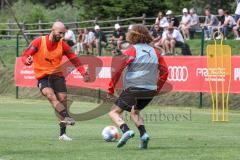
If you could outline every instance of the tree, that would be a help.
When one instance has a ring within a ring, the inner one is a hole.
[[[66,4],[71,4],[72,6],[73,0],[30,0],[31,2],[36,3],[41,3],[45,5],[46,7],[50,7],[55,8],[59,5],[57,4],[60,4],[64,2]]]
[[[83,8],[84,12],[81,16],[85,18],[90,19],[96,17],[107,19],[112,19],[118,17],[116,16],[124,17],[141,16],[145,12],[148,16],[152,16],[156,15],[159,10],[162,10],[166,8],[164,1],[165,0],[123,0],[125,1],[119,0],[90,0],[92,1],[86,0],[75,0],[75,5],[80,6]]]
[[[13,5],[18,4],[20,7],[17,15],[19,15],[20,19],[28,19],[25,21],[35,21],[39,18],[45,20],[52,20],[52,17],[63,17],[59,18],[65,21],[74,19],[77,20],[85,20],[94,19],[96,16],[100,19],[116,19],[117,15],[121,17],[119,18],[136,17],[142,16],[144,12],[148,17],[152,17],[157,16],[159,11],[164,11],[171,10],[178,15],[182,14],[182,9],[185,8],[191,9],[192,7],[196,9],[198,14],[202,16],[204,8],[208,5],[210,6],[214,14],[216,14],[218,8],[228,9],[233,14],[236,7],[236,0],[176,0],[172,1],[168,0],[7,0]],[[34,5],[32,6],[39,5],[37,12],[33,12],[34,8],[29,8],[25,7],[25,4],[29,6]],[[8,16],[6,10],[2,10],[0,18],[3,19],[7,19],[1,17]],[[32,18],[29,18],[27,13],[21,11],[21,7],[26,8]],[[0,0],[1,10],[5,6],[4,0]]]

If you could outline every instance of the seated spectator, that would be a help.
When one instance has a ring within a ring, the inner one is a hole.
[[[165,16],[164,12],[160,12],[159,11],[158,16],[155,21],[155,24],[158,24],[160,28],[161,32],[163,32],[165,28],[169,25],[167,18]]]
[[[119,24],[115,24],[114,29],[115,27],[115,31],[113,33],[112,37],[110,39],[111,48],[112,48],[114,53],[120,51],[122,48],[122,44],[125,40],[125,32],[122,30],[120,25]],[[117,45],[117,49],[116,47]]]
[[[219,21],[219,25],[217,27],[213,27],[213,31],[214,30],[218,29],[216,30],[220,33],[221,32],[220,28],[221,30],[221,26],[224,24],[225,18],[225,14],[224,16],[225,12],[223,9],[218,9],[218,17],[217,17]],[[219,35],[215,38],[217,39],[221,39],[221,35],[217,34]]]
[[[129,42],[125,41],[121,44],[121,48],[122,48],[120,52],[118,51],[116,55],[120,55],[121,54],[126,50],[132,46]],[[131,23],[128,28],[128,31],[127,32],[130,32],[131,30],[133,25]],[[128,33],[126,33],[126,34],[127,34]],[[115,54],[115,53],[114,52],[114,54]]]
[[[193,8],[191,8],[189,12],[191,17],[191,18],[189,26],[189,31],[186,30],[186,34],[189,39],[189,35],[192,39],[194,37],[194,33],[198,28],[199,30],[200,25],[199,22],[199,18],[197,14],[196,13],[195,9]]]
[[[182,10],[183,14],[182,19],[180,23],[179,29],[182,31],[184,39],[187,40],[189,40],[189,26],[191,21],[191,17],[188,13],[188,9],[186,8],[185,8]]]
[[[76,38],[74,32],[72,30],[71,31],[67,25],[66,27],[65,27],[67,31],[65,32],[64,39],[67,43],[69,46],[73,47],[76,43]]]
[[[169,25],[167,30],[165,31],[164,32],[162,36],[164,48],[166,53],[171,54],[175,53],[174,52],[174,48],[177,47],[181,48],[182,50],[182,54],[185,55],[191,55],[191,52],[188,45],[185,43],[183,38],[180,32],[171,25]]]
[[[212,38],[213,30],[218,28],[219,22],[216,16],[212,14],[211,13],[210,9],[208,8],[206,8],[205,11],[205,15],[206,15],[204,24],[201,26],[204,27],[205,36],[205,40],[211,40]]]
[[[237,25],[233,27],[233,31],[236,37],[235,40],[240,40],[240,34],[239,36],[240,29],[239,31],[240,27],[240,18],[239,18],[236,24]]]
[[[91,53],[93,49],[94,41],[95,37],[93,32],[89,29],[85,28],[84,31],[84,36],[83,47],[85,52],[86,50],[86,54],[91,54]]]
[[[173,25],[174,28],[178,28],[179,26],[179,21],[175,16],[171,10],[168,10],[166,13],[168,21],[169,24]]]
[[[225,18],[225,14],[224,16],[225,13],[223,9],[218,9],[218,14],[219,26],[222,26],[224,24]]]
[[[77,41],[76,52],[75,52],[78,56],[79,53],[83,53],[84,51],[83,47],[84,37],[85,39],[84,34],[84,30],[82,29],[78,29]]]
[[[225,17],[224,23],[219,27],[220,29],[223,33],[225,39],[227,38],[229,31],[233,29],[233,28],[236,24],[236,23],[233,17],[231,16],[229,11],[227,9],[224,13]],[[217,37],[218,39],[221,37]]]
[[[94,44],[96,47],[98,54],[100,51],[101,47],[105,47],[107,44],[107,39],[105,33],[101,30],[99,25],[96,25],[95,27],[95,31],[94,35],[95,39],[94,40]]]
[[[161,52],[163,55],[165,51],[164,50],[162,47],[162,31],[161,33],[159,25],[155,24],[153,28],[150,33],[153,38],[152,44],[153,42],[154,47],[160,50],[161,50]]]

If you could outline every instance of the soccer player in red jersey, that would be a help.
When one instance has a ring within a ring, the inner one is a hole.
[[[66,32],[66,28],[62,22],[57,21],[53,24],[52,29],[49,35],[39,37],[33,40],[29,46],[24,52],[22,56],[22,62],[26,65],[31,65],[33,62],[35,76],[38,81],[38,87],[43,95],[47,98],[55,110],[59,114],[60,126],[60,133],[59,140],[73,140],[66,135],[66,125],[75,125],[75,120],[69,116],[67,109],[67,91],[65,79],[62,72],[58,69],[61,67],[62,61],[63,56],[65,56],[71,61],[81,74],[84,78],[84,82],[89,80],[89,75],[81,64],[80,60],[76,56],[69,45],[63,41],[64,33]]]
[[[149,137],[146,131],[144,124],[143,119],[140,115],[141,110],[145,108],[153,98],[161,89],[167,79],[168,73],[167,67],[164,60],[160,55],[159,51],[151,46],[152,38],[149,34],[148,29],[142,25],[133,25],[131,30],[128,31],[127,36],[127,40],[132,46],[125,51],[122,56],[123,60],[122,65],[119,69],[113,69],[112,78],[109,88],[109,95],[112,95],[114,92],[114,88],[122,72],[125,68],[125,73],[123,77],[123,90],[113,106],[111,111],[109,112],[109,116],[118,127],[122,130],[123,134],[118,143],[116,147],[121,147],[125,145],[128,140],[134,136],[134,131],[129,129],[128,125],[126,124],[121,115],[125,111],[130,112],[131,119],[135,124],[139,131],[140,135],[140,149],[146,149],[148,145]]]

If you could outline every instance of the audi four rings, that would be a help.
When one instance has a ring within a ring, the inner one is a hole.
[[[169,74],[168,79],[169,81],[178,82],[184,82],[188,80],[188,68],[185,66],[169,66],[168,68]]]

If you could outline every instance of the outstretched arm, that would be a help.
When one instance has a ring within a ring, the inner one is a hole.
[[[87,72],[82,64],[80,60],[72,50],[70,46],[67,44],[65,43],[67,42],[63,42],[63,52],[64,54],[74,66],[75,66],[82,76],[84,76],[88,73]]]

